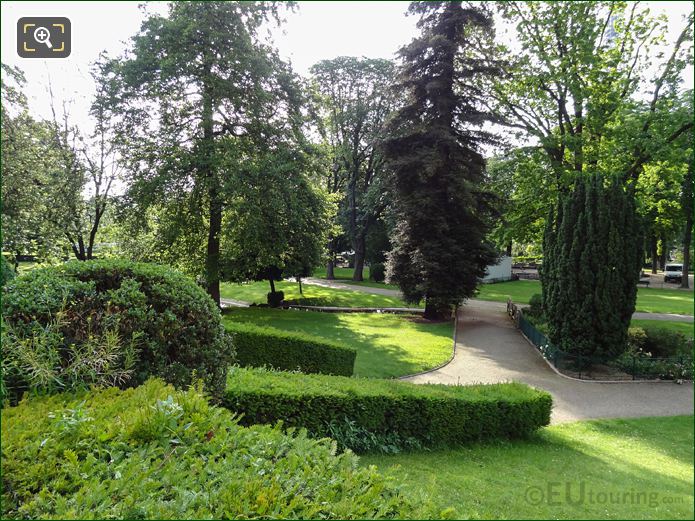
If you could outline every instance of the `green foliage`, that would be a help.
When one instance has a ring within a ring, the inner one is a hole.
[[[5,286],[5,284],[9,282],[16,277],[16,274],[13,267],[7,260],[3,255],[0,261],[0,287]]]
[[[403,443],[412,438],[424,446],[457,445],[477,440],[505,437],[522,437],[549,423],[552,400],[549,394],[518,383],[468,386],[420,385],[392,380],[349,378],[334,376],[273,372],[261,369],[233,368],[229,374],[225,405],[233,411],[243,414],[242,422],[246,424],[283,421],[285,425],[306,428],[313,436],[325,436],[330,434],[329,426],[346,418],[360,428],[380,436],[395,433]]]
[[[440,318],[449,314],[452,307],[472,296],[488,265],[495,261],[495,252],[487,237],[491,217],[494,213],[493,196],[483,185],[485,178],[485,162],[478,150],[482,142],[490,141],[490,136],[480,130],[480,126],[489,116],[484,109],[483,93],[477,86],[484,76],[496,73],[496,64],[490,60],[489,46],[493,23],[492,14],[484,4],[472,4],[464,8],[460,2],[412,2],[410,12],[421,16],[418,26],[422,33],[399,52],[403,62],[396,88],[403,91],[405,103],[390,120],[383,146],[385,160],[392,175],[391,187],[398,222],[391,240],[393,248],[388,257],[387,279],[398,284],[406,300],[413,303],[426,298],[425,314],[426,318]]]
[[[227,321],[224,326],[233,334],[237,360],[240,365],[258,367],[266,366],[281,370],[297,370],[307,373],[318,373],[349,376],[353,374],[356,351],[352,348],[340,345],[318,337],[313,337],[307,334],[242,323]]]
[[[692,356],[692,338],[688,339],[685,335],[677,331],[673,331],[656,326],[652,327],[631,327],[628,332],[629,336],[629,344],[632,352],[643,353],[651,357],[661,358],[674,357],[682,355]]]
[[[155,379],[142,386],[124,391],[113,388],[98,392],[59,395],[21,402],[19,406],[3,409],[2,431],[3,518],[190,519],[255,518],[327,519],[412,518],[438,517],[438,513],[421,502],[408,500],[392,482],[381,477],[374,468],[360,468],[353,453],[336,454],[335,445],[329,440],[311,440],[301,431],[284,434],[279,429],[262,426],[242,428],[228,411],[209,405],[199,390],[178,391]]]
[[[56,313],[54,319],[45,324],[33,322],[27,327],[14,327],[10,321],[3,322],[2,335],[2,379],[0,396],[15,401],[24,389],[33,393],[46,394],[95,386],[127,385],[135,372],[141,335],[140,331],[133,332],[128,339],[122,339],[117,329],[91,330],[81,343],[67,342],[62,332],[70,328],[66,322],[69,311],[64,308]]]
[[[593,176],[589,179],[579,180],[572,191],[561,198],[556,217],[551,216],[544,240],[544,262],[541,274],[543,293],[543,308],[549,324],[549,338],[554,345],[567,353],[608,360],[615,358],[625,351],[627,344],[627,332],[635,307],[638,280],[642,262],[641,240],[633,193],[621,187],[621,182],[615,178],[605,181],[601,176]]]
[[[275,292],[269,292],[267,295],[267,304],[271,307],[279,307],[284,300],[285,296],[283,291],[277,291]]]
[[[542,303],[542,294],[535,293],[537,294],[532,295],[529,301],[529,307],[527,313],[536,316],[541,316],[543,312]]]
[[[371,281],[378,282],[384,282],[385,278],[385,265],[382,263],[374,263],[370,265],[370,273],[369,277]]]
[[[415,438],[402,436],[396,432],[375,433],[359,425],[346,416],[341,419],[332,420],[328,425],[328,436],[336,441],[339,449],[350,449],[358,453],[374,453],[395,454],[405,450],[424,450],[422,443]]]
[[[38,342],[37,347],[45,345],[46,339],[41,329],[59,338],[51,341],[50,353],[58,352],[60,356],[51,362],[57,375],[63,372],[71,365],[71,353],[86,349],[94,341],[93,350],[110,335],[114,335],[125,347],[134,341],[139,349],[139,359],[128,385],[142,383],[149,375],[157,375],[177,386],[189,385],[196,377],[202,379],[211,393],[219,394],[223,388],[227,367],[232,358],[233,349],[221,323],[219,310],[205,292],[188,278],[165,267],[118,260],[105,261],[69,262],[55,267],[37,268],[19,277],[5,287],[3,298],[3,317],[17,341]],[[19,380],[10,391],[17,393],[26,388],[30,379],[28,374],[21,371],[12,375]]]

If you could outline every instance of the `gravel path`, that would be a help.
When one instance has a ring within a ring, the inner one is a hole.
[[[693,413],[693,383],[678,384],[670,382],[649,383],[643,382],[602,383],[571,380],[557,374],[550,368],[537,350],[528,343],[516,329],[503,308],[492,302],[472,301],[460,311],[457,335],[456,355],[450,364],[433,372],[405,379],[417,383],[467,384],[518,381],[549,391],[553,395],[554,403],[552,424],[583,419],[600,418],[677,415]]]
[[[377,294],[386,296],[401,297],[400,291],[386,288],[377,288],[328,280],[315,278],[307,278],[302,280],[307,284],[344,290],[351,290],[366,293]],[[637,312],[633,314],[633,318],[638,319],[688,322],[692,323],[695,319],[690,315],[685,315],[661,313],[653,313]],[[506,309],[506,302],[481,301],[471,298],[470,303],[478,305],[482,302],[485,302],[500,309]]]

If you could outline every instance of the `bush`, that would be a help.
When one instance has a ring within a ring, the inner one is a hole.
[[[127,384],[132,386],[143,382],[151,375],[156,375],[179,387],[189,385],[195,377],[202,379],[214,396],[223,392],[227,369],[233,354],[230,340],[222,325],[219,310],[210,297],[191,280],[179,273],[161,266],[116,260],[82,262],[72,261],[55,267],[39,268],[17,278],[4,288],[3,316],[15,339],[28,345],[46,346],[46,339],[41,337],[47,329],[59,339],[51,349],[40,351],[51,354],[48,360],[27,362],[19,359],[3,360],[3,379],[12,400],[32,386],[32,374],[47,366],[57,374],[70,368],[72,354],[86,348],[93,337],[104,338],[108,334],[115,335],[125,348],[135,341],[138,351],[138,361]]]
[[[233,411],[243,414],[244,424],[265,423],[273,424],[281,420],[288,426],[306,428],[313,436],[327,436],[331,434],[330,424],[347,421],[375,435],[397,434],[400,439],[414,441],[424,446],[457,445],[472,441],[500,437],[505,438],[522,437],[549,423],[552,402],[550,394],[518,383],[466,386],[418,385],[400,381],[275,372],[261,369],[244,369],[235,367],[230,371],[224,404]]]
[[[377,282],[384,282],[385,278],[385,265],[382,263],[374,263],[370,265],[370,280]]]
[[[0,262],[0,286],[3,286],[10,281],[15,278],[16,274],[13,267],[7,260],[4,256]]]
[[[529,308],[527,309],[527,313],[539,317],[543,316],[542,299],[541,294],[534,294],[529,300]]]
[[[154,379],[142,386],[124,391],[113,388],[94,393],[62,394],[20,402],[19,406],[3,409],[2,431],[3,518],[42,519],[124,519],[339,518],[425,518],[439,515],[432,508],[404,497],[390,480],[379,475],[374,467],[359,467],[357,457],[350,453],[336,454],[332,441],[308,439],[303,431],[285,434],[279,429],[265,426],[241,427],[229,411],[209,405],[199,390],[178,391]]]
[[[267,293],[267,304],[271,307],[279,307],[282,303],[284,299],[284,291],[277,291],[275,292],[271,292]]]
[[[237,360],[240,365],[259,367],[266,366],[281,370],[297,370],[307,373],[320,373],[349,376],[353,374],[356,353],[354,349],[304,334],[241,323],[226,321],[226,328],[233,334]]]

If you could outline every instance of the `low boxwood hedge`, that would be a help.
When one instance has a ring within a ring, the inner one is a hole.
[[[336,454],[332,441],[309,439],[303,431],[285,434],[279,429],[266,426],[240,427],[229,411],[210,405],[198,389],[178,391],[158,380],[151,380],[139,387],[123,391],[113,388],[97,392],[66,393],[26,400],[2,411],[2,519],[335,519],[404,518],[424,519],[453,513],[436,511],[419,499],[404,497],[395,483],[379,474],[374,467],[360,467],[354,453]]]
[[[461,386],[433,385],[420,385],[394,380],[368,379],[281,372],[233,367],[228,377],[227,389],[223,404],[231,410],[243,414],[242,422],[246,424],[273,424],[281,419],[286,426],[304,427],[314,436],[327,436],[336,430],[331,428],[337,422],[347,421],[364,431],[378,435],[397,435],[401,440],[415,442],[423,446],[456,445],[477,440],[523,437],[541,427],[549,424],[552,402],[551,394],[519,383]]]
[[[233,336],[237,352],[237,362],[242,366],[262,367],[266,366],[281,370],[298,370],[305,373],[318,373],[349,376],[353,374],[356,351],[351,348],[304,334],[243,323],[237,323],[227,320],[224,325]]]

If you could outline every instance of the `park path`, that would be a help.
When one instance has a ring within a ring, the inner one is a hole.
[[[377,288],[340,282],[335,280],[329,280],[314,278],[307,278],[302,281],[308,284],[337,289],[348,290],[394,297],[401,297],[400,291],[387,288]],[[694,317],[690,315],[685,315],[662,313],[657,313],[635,312],[632,318],[637,319],[672,321],[691,323],[694,321]],[[502,310],[506,310],[506,302],[481,301],[476,299],[471,299],[469,303],[476,303],[485,302]]]
[[[693,383],[678,384],[671,382],[638,382],[604,383],[573,380],[560,375],[550,368],[539,352],[525,340],[506,314],[505,309],[493,302],[471,301],[460,310],[457,332],[456,353],[449,365],[428,373],[404,378],[404,380],[419,383],[465,384],[515,381],[522,382],[551,393],[554,401],[551,423],[558,423],[585,419],[651,416],[663,416],[693,413]]]

